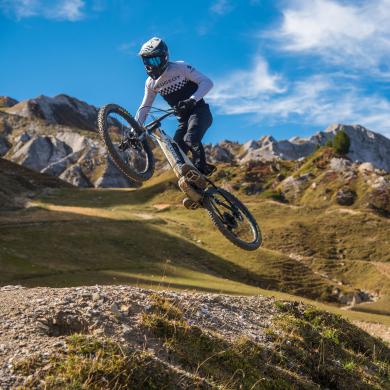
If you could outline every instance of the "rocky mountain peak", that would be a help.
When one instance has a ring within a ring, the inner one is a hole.
[[[43,119],[51,123],[52,123],[94,131],[96,130],[97,108],[73,97],[63,94],[61,94],[54,97],[50,97],[42,95],[32,99],[25,100],[11,107],[7,112],[29,118],[36,118]]]
[[[257,149],[259,146],[259,142],[254,140],[250,140],[243,144],[243,148],[241,149],[246,152],[250,150]]]
[[[7,96],[0,96],[0,108],[3,107],[11,107],[17,104],[18,102],[17,100]]]
[[[344,130],[349,137],[351,142],[350,149],[348,156],[351,160],[361,162],[370,162],[378,168],[390,171],[390,140],[381,134],[374,132],[360,125],[355,125],[333,124],[326,129],[324,133],[329,134],[333,137],[339,131]]]
[[[259,143],[260,141],[260,145],[264,146],[270,144],[276,143],[277,142],[275,138],[270,135],[266,135],[266,136],[261,137]]]
[[[217,148],[219,152],[215,155],[211,152],[215,162],[226,162],[225,153],[227,151],[234,156],[236,162],[241,163],[245,163],[251,160],[259,161],[284,160],[296,160],[307,156],[314,152],[320,146],[325,145],[328,140],[333,138],[335,134],[343,129],[349,135],[351,142],[350,152],[348,156],[351,160],[361,162],[369,162],[379,169],[390,171],[390,140],[382,135],[367,129],[360,125],[353,125],[333,124],[324,131],[320,131],[309,137],[293,137],[288,140],[277,140],[273,137],[269,135],[264,136],[257,140],[249,140],[240,147],[233,150],[233,144],[225,141],[214,146],[210,150]],[[218,160],[218,156],[224,156],[222,160]]]
[[[77,186],[128,187],[131,183],[107,160],[106,149],[95,134],[86,135],[82,130],[95,130],[97,114],[97,108],[71,96],[61,94],[53,97],[43,95],[11,105],[14,101],[10,98],[2,97],[12,106],[0,110],[0,156],[4,156],[8,159],[33,169],[59,177]],[[313,153],[318,147],[323,145],[343,128],[351,139],[349,158],[354,161],[371,163],[375,167],[390,172],[390,140],[379,134],[358,125],[333,124],[325,130],[308,137],[294,137],[288,140],[277,140],[269,134],[256,140],[250,140],[244,144],[227,140],[222,141],[215,145],[205,145],[208,160],[213,163],[224,163],[236,165],[271,162],[283,160],[299,160]]]

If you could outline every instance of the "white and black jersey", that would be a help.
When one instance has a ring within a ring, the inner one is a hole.
[[[146,79],[144,97],[140,107],[138,110],[135,118],[139,123],[143,124],[146,118],[155,98],[158,92],[164,98],[171,107],[175,106],[180,101],[191,98],[195,99],[198,102],[202,100],[205,95],[209,92],[213,85],[212,81],[207,77],[192,67],[192,66],[181,61],[169,62],[167,68],[161,76],[155,80],[150,77]]]

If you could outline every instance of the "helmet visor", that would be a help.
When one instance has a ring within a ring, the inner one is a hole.
[[[146,66],[157,67],[162,63],[161,57],[157,56],[155,57],[143,57],[143,61]]]

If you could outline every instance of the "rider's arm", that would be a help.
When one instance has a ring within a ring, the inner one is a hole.
[[[157,92],[153,90],[149,84],[149,79],[147,79],[145,84],[145,88],[144,97],[140,106],[135,116],[135,119],[142,125],[143,125],[149,112],[151,106],[157,94]]]
[[[192,98],[196,100],[197,101],[201,100],[211,89],[213,86],[213,82],[206,76],[189,65],[186,65],[186,78],[198,84],[198,88],[190,98]]]

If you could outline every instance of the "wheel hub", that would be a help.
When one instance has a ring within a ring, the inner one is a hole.
[[[223,217],[224,220],[227,226],[231,229],[237,228],[238,226],[238,224],[236,218],[232,215],[227,212],[224,212]]]
[[[123,140],[121,142],[119,146],[118,145],[119,150],[124,151],[125,151],[130,148],[132,148],[138,151],[140,151],[142,150],[142,146],[136,135],[131,134]]]

